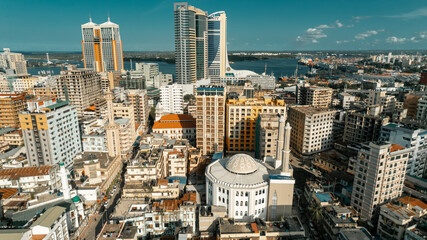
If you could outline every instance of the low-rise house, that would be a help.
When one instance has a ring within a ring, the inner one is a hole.
[[[46,190],[52,190],[57,188],[61,186],[60,179],[57,174],[58,168],[54,165],[49,166],[29,167],[6,169],[0,169],[0,188],[16,188],[23,192],[38,192]]]
[[[84,180],[82,186],[98,186],[102,192],[105,192],[109,187],[113,181],[119,174],[122,170],[123,163],[120,156],[110,157],[108,153],[92,152],[83,152],[85,153],[78,154],[74,160],[74,168],[75,178],[79,180]]]
[[[380,207],[380,214],[378,224],[377,233],[381,238],[381,239],[400,240],[404,238],[405,232],[408,227],[420,222],[420,219],[425,218],[427,211],[427,204],[415,198],[414,198],[408,196],[397,199],[396,203],[388,203]]]

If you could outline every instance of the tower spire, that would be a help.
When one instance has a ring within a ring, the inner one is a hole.
[[[284,146],[282,152],[282,175],[289,175],[290,177],[291,173],[289,167],[289,161],[290,147],[290,143],[291,131],[292,127],[290,125],[287,121],[284,133]]]

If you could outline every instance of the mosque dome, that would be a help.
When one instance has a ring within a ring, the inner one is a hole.
[[[225,168],[229,171],[233,173],[240,174],[249,174],[254,172],[258,170],[258,165],[256,161],[250,156],[246,154],[237,154],[231,157],[230,157],[225,166]]]

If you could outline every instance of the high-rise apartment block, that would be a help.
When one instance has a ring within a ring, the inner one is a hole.
[[[255,151],[256,133],[256,122],[259,114],[264,113],[273,113],[283,115],[286,117],[286,105],[284,100],[273,99],[271,96],[265,96],[259,99],[255,98],[249,99],[242,97],[238,99],[228,99],[226,107],[227,105],[226,141],[227,149],[230,151]],[[271,147],[272,143],[265,143],[269,146],[266,147]]]
[[[19,113],[25,109],[26,107],[26,103],[25,94],[23,93],[18,94],[14,94],[10,93],[12,94],[0,94],[0,128],[10,127],[15,128],[19,126]]]
[[[22,112],[19,116],[20,123],[22,131],[28,159],[30,166],[40,166],[64,163],[67,168],[71,168],[73,160],[77,153],[80,153],[82,149],[76,107],[70,104],[66,101],[51,99],[41,99],[28,102],[28,111]]]
[[[380,139],[395,144],[408,148],[412,150],[412,154],[410,154],[408,161],[407,170],[406,174],[422,178],[424,173],[426,169],[427,151],[427,130],[423,129],[415,129],[392,123],[390,123],[382,127]]]
[[[280,115],[273,113],[260,113],[256,121],[255,134],[255,159],[263,159],[267,156],[274,157],[276,156],[276,152],[278,136]]]
[[[24,57],[25,56],[20,53],[12,53],[9,48],[3,48],[3,52],[1,53],[0,54],[0,69],[4,69],[6,73],[11,74],[27,74],[27,72],[26,61]]]
[[[82,47],[84,64],[85,68],[89,68],[99,72],[119,71],[124,69],[123,60],[123,56],[122,41],[120,37],[119,25],[111,22],[109,17],[108,21],[100,25],[93,23],[91,18],[89,22],[81,26],[82,32]]]
[[[332,101],[332,97],[333,91],[332,89],[328,88],[309,86],[297,86],[297,93],[296,99],[297,97],[297,103],[300,105],[310,105],[315,107],[326,108],[330,106]]]
[[[405,174],[408,160],[411,150],[398,145],[382,142],[371,142],[368,144],[362,144],[362,148],[358,151],[357,161],[355,169],[352,197],[351,198],[351,206],[359,213],[362,218],[370,219],[377,206],[386,201],[400,197],[403,189],[403,183],[405,179]]]
[[[99,74],[91,70],[87,69],[70,70],[62,71],[57,81],[57,94],[60,99],[65,100],[69,100],[71,104],[75,106],[79,117],[83,116],[83,111],[87,108],[94,104],[102,95],[101,78]]]
[[[345,119],[345,124],[343,137],[343,141],[347,143],[358,143],[377,140],[380,134],[381,127],[389,122],[389,117],[381,116],[380,114],[381,110],[381,106],[373,106],[364,111],[356,111],[352,110],[347,112]]]
[[[173,84],[173,85],[162,86],[160,89],[160,100],[162,108],[164,113],[183,114],[183,87],[177,84]]]
[[[141,124],[147,126],[150,109],[148,107],[148,98],[147,91],[145,90],[132,90],[128,89],[130,90],[126,90],[127,98],[128,100],[132,105],[134,109],[135,123],[137,124]]]
[[[199,79],[206,78],[207,74],[207,13],[190,5],[187,3],[174,3],[175,42],[176,75],[176,83],[183,84],[192,83]]]
[[[425,95],[419,99],[418,100],[417,110],[416,115],[417,119],[422,120],[427,120],[427,95]]]
[[[304,105],[300,106],[293,106],[289,108],[288,115],[288,120],[292,128],[291,141],[291,146],[297,155],[309,155],[332,148],[333,144],[332,134],[333,120],[335,116],[335,111],[323,108],[319,108],[309,105]]]
[[[201,149],[203,155],[213,154],[214,153],[223,151],[224,143],[225,119],[226,88],[219,86],[205,86],[196,88],[196,115],[195,113],[197,134],[196,138],[197,147]]]
[[[395,97],[390,95],[386,95],[387,91],[375,90],[371,90],[370,92],[369,90],[368,103],[370,105],[380,105],[382,109],[381,110],[385,112],[392,112],[394,109],[396,103],[396,99]]]

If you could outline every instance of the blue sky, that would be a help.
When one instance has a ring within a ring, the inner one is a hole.
[[[211,13],[220,10],[226,11],[228,20],[228,50],[363,50],[386,49],[427,49],[427,0],[324,0],[320,1],[274,0],[255,1],[249,0],[197,0],[188,3]],[[0,0],[0,48],[8,47],[15,51],[81,51],[81,34],[80,25],[87,22],[90,13],[95,24],[105,22],[109,13],[112,21],[120,25],[124,51],[170,51],[174,49],[173,28],[173,0],[124,0],[120,1],[104,0],[91,1],[87,0]]]

